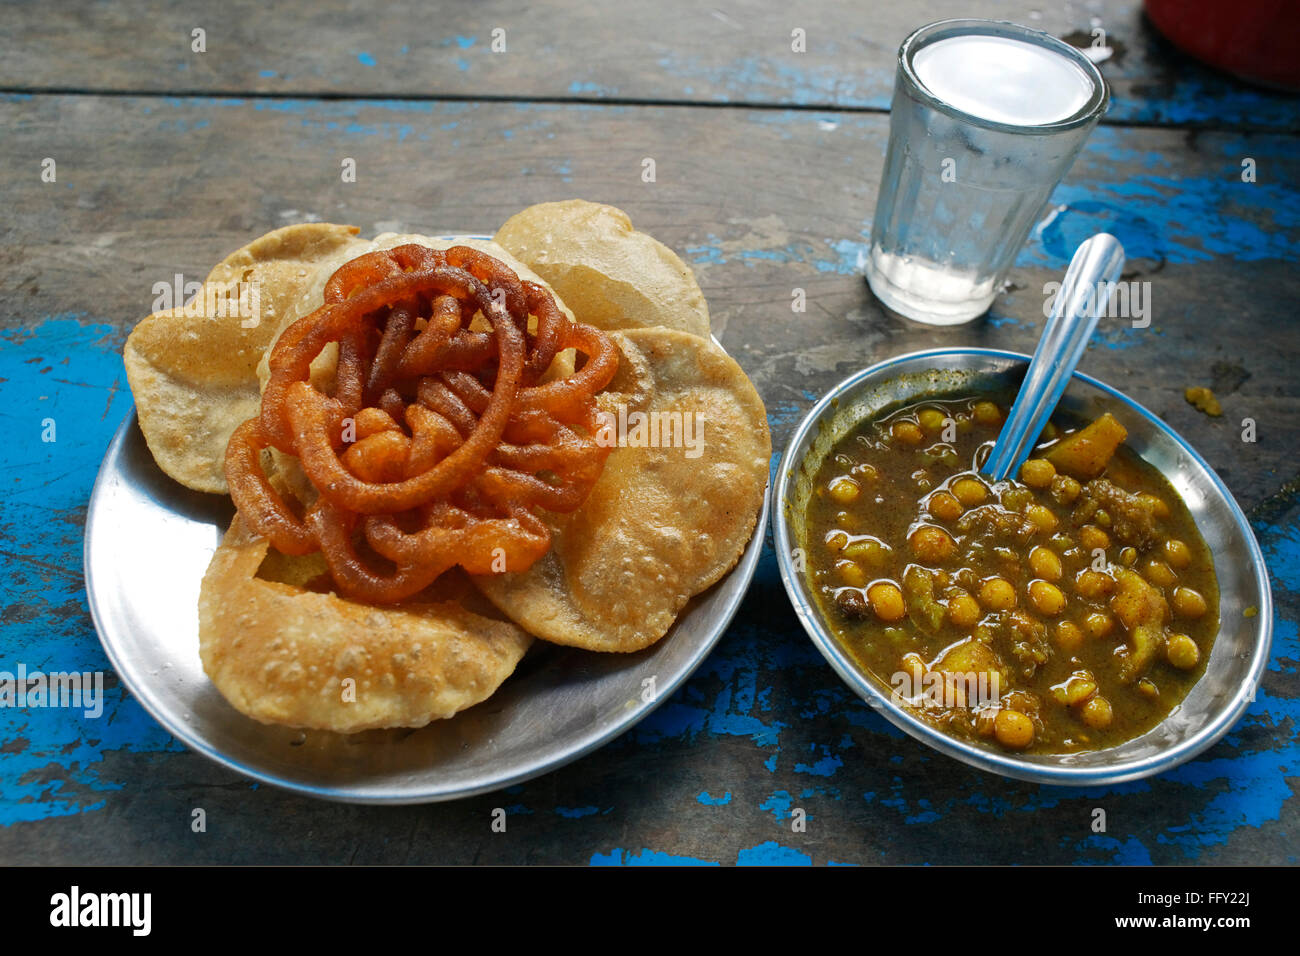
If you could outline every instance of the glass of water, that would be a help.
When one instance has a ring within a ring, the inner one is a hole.
[[[891,112],[889,145],[873,226],[865,277],[883,305],[911,319],[934,325],[956,325],[983,314],[995,298],[1013,261],[1058,182],[1063,177],[1108,104],[1109,94],[1097,67],[1076,49],[1045,33],[1007,22],[958,18],[930,24],[915,31],[901,45]]]

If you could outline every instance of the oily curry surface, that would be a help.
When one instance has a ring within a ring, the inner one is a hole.
[[[1218,595],[1211,556],[1182,500],[1159,472],[1123,446],[1126,431],[1110,414],[1085,425],[1054,419],[1015,480],[992,483],[978,473],[1010,407],[1006,396],[983,395],[921,402],[864,422],[837,443],[816,474],[806,513],[807,575],[835,636],[855,661],[914,713],[951,734],[1009,751],[1071,753],[1110,747],[1146,732],[1171,712],[1203,673],[1218,626]]]

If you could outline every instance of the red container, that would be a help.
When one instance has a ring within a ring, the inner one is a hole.
[[[1300,89],[1300,5],[1293,0],[1145,0],[1145,11],[1152,24],[1176,46],[1201,61],[1250,81],[1295,91]]]

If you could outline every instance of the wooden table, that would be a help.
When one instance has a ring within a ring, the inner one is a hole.
[[[851,372],[893,354],[949,343],[1031,350],[1043,323],[1044,284],[1060,275],[1075,244],[1101,227],[1118,234],[1130,253],[1129,277],[1150,282],[1151,327],[1107,320],[1084,361],[1087,371],[1125,390],[1191,440],[1248,510],[1270,564],[1278,610],[1272,659],[1257,701],[1226,739],[1198,759],[1151,781],[1085,790],[1043,788],[974,772],[902,735],[843,687],[795,622],[769,547],[737,620],[691,682],[633,731],[576,764],[505,792],[440,806],[380,808],[324,804],[258,786],[182,748],[108,674],[108,710],[96,721],[73,711],[0,709],[0,857],[7,862],[1133,863],[1296,862],[1300,635],[1300,501],[1296,497],[1300,412],[1294,303],[1300,301],[1298,101],[1243,85],[1192,63],[1156,36],[1132,3],[1108,0],[1041,10],[1030,1],[896,4],[656,2],[611,14],[602,4],[480,2],[433,13],[422,5],[264,4],[243,0],[216,19],[202,3],[9,4],[0,36],[0,231],[0,419],[6,439],[0,483],[1,668],[109,670],[87,612],[80,555],[85,505],[101,454],[131,405],[119,353],[126,333],[151,308],[153,282],[202,277],[218,258],[269,228],[310,219],[354,223],[364,231],[488,232],[529,202],[579,196],[617,204],[696,267],[723,343],[751,375],[767,405],[777,449],[814,398]],[[1054,198],[1059,209],[1024,249],[988,320],[940,332],[885,315],[860,277],[885,147],[895,48],[914,25],[952,15],[990,15],[1027,23],[1085,45],[1099,26],[1114,53],[1103,65],[1115,104]],[[1225,415],[1207,419],[1181,397],[1187,384],[1213,385]],[[508,809],[507,834],[491,832],[491,809]],[[193,808],[206,809],[207,833],[190,831]],[[791,313],[793,289],[806,290],[808,312]],[[1240,422],[1255,419],[1259,441],[1243,443]],[[656,182],[641,181],[643,158],[656,159]],[[356,160],[356,183],[341,182],[343,159]],[[1090,829],[1096,806],[1107,811],[1106,833]],[[45,418],[57,421],[57,442],[41,441]],[[795,28],[806,31],[806,53],[790,50]],[[793,808],[807,812],[806,832],[791,829]],[[42,181],[43,159],[56,160],[56,182]],[[1253,159],[1258,179],[1243,183],[1244,159]],[[205,53],[192,51],[194,29],[204,29]]]

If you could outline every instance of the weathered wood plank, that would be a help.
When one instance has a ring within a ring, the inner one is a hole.
[[[919,3],[846,4],[823,0],[798,5],[762,0],[709,4],[672,0],[652,4],[524,3],[497,0],[434,11],[415,0],[362,8],[343,0],[306,4],[270,4],[241,0],[215,7],[190,1],[160,5],[142,0],[49,4],[29,0],[8,6],[0,36],[0,88],[341,95],[609,99],[888,108],[898,44],[912,29],[926,22],[952,17],[988,17],[1022,22],[1086,46],[1099,26],[1115,54],[1101,67],[1115,91],[1109,121],[1280,129],[1297,128],[1296,99],[1251,88],[1198,64],[1174,50],[1146,23],[1137,0],[1105,0],[1046,8],[1035,0],[925,0]],[[806,51],[791,50],[794,29],[806,31]],[[205,53],[192,51],[194,29],[205,30]],[[504,30],[505,52],[492,52],[495,30]]]
[[[1117,129],[1099,129],[1055,198],[1068,205],[1026,249],[996,310],[1000,318],[944,334],[885,317],[858,276],[857,259],[865,249],[887,133],[885,117],[766,111],[535,105],[9,97],[2,105],[8,135],[0,146],[9,205],[0,318],[10,322],[66,312],[86,313],[124,328],[149,309],[151,284],[178,271],[200,278],[218,257],[264,230],[306,217],[351,222],[368,234],[388,227],[491,232],[512,212],[533,201],[578,195],[616,203],[695,263],[723,331],[772,403],[796,406],[876,358],[942,341],[1030,349],[1042,324],[1043,284],[1058,277],[1075,245],[1092,232],[1107,227],[1124,241],[1134,269],[1151,285],[1152,323],[1146,331],[1111,323],[1087,364],[1098,377],[1122,383],[1139,368],[1150,369],[1131,385],[1137,398],[1190,434],[1217,468],[1245,471],[1234,488],[1248,505],[1263,499],[1291,472],[1289,444],[1260,442],[1256,468],[1242,469],[1240,442],[1224,421],[1210,422],[1184,404],[1182,386],[1211,380],[1215,363],[1236,363],[1252,373],[1227,407],[1296,434],[1280,403],[1295,399],[1296,338],[1278,316],[1295,294],[1300,212],[1293,201],[1298,164],[1290,138]],[[809,313],[790,313],[793,286],[807,288]],[[1256,159],[1259,182],[1241,182],[1241,158]],[[57,159],[58,183],[42,183],[40,162]],[[357,161],[357,183],[341,182],[342,159]],[[641,182],[644,157],[656,159],[657,183]],[[86,301],[86,279],[95,283],[96,297]]]
[[[309,217],[356,223],[367,233],[387,229],[490,231],[525,203],[577,195],[616,203],[696,265],[724,343],[750,373],[767,405],[778,449],[815,397],[846,374],[885,356],[951,342],[1030,350],[1042,325],[1043,285],[1058,275],[1074,242],[1102,225],[1128,244],[1138,279],[1151,282],[1152,326],[1144,331],[1109,320],[1083,368],[1127,390],[1190,438],[1254,515],[1274,570],[1281,622],[1264,694],[1229,738],[1187,768],[1141,784],[1087,791],[1054,791],[978,774],[903,737],[849,694],[800,632],[768,553],[731,631],[692,682],[636,730],[573,766],[507,792],[434,809],[326,806],[251,785],[179,747],[116,687],[102,728],[65,713],[0,712],[0,842],[5,858],[76,861],[339,862],[623,862],[630,858],[919,862],[1282,861],[1296,852],[1294,784],[1300,570],[1293,557],[1298,506],[1280,487],[1296,473],[1294,449],[1300,437],[1299,345],[1288,320],[1300,283],[1295,266],[1300,228],[1294,194],[1300,168],[1291,137],[1113,128],[1099,131],[1057,197],[1065,205],[1024,253],[989,321],[942,334],[884,315],[856,272],[875,200],[888,121],[880,115],[660,107],[9,96],[0,99],[0,177],[7,213],[0,223],[0,371],[6,443],[0,515],[6,660],[57,661],[64,669],[106,669],[79,587],[81,515],[99,455],[130,403],[116,353],[128,328],[151,307],[153,282],[202,275],[217,258],[268,228]],[[1207,420],[1181,400],[1186,383],[1223,382],[1224,419]],[[38,440],[46,400],[66,409],[55,446]],[[1260,442],[1243,446],[1234,423],[1247,414],[1259,422]],[[193,806],[207,809],[211,836],[194,835],[186,824]],[[508,835],[491,834],[488,813],[498,805],[511,810]],[[1102,805],[1111,821],[1108,835],[1090,832],[1091,807]],[[806,835],[789,830],[793,806],[811,814]],[[1241,157],[1257,160],[1259,183],[1240,182]],[[42,158],[57,159],[57,182],[41,182]],[[641,182],[643,157],[656,158],[657,182]],[[341,182],[342,159],[357,160],[357,182]],[[808,312],[791,312],[793,289],[807,290]]]

